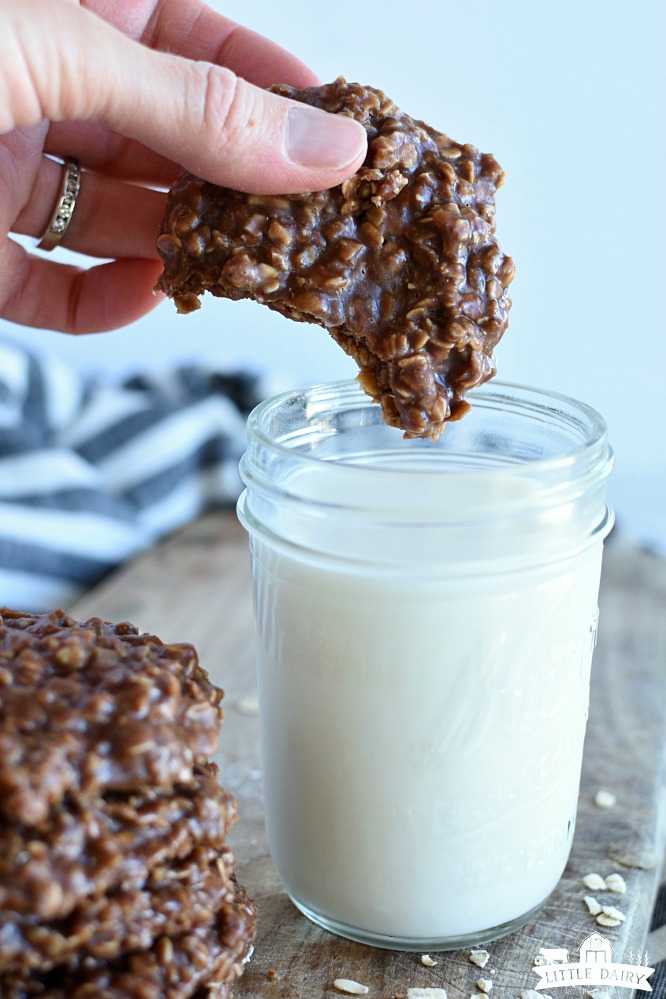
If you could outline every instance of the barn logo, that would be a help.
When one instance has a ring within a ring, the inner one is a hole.
[[[629,955],[630,963],[613,963],[611,944],[600,934],[595,932],[585,939],[579,949],[579,961],[570,963],[567,949],[553,948],[541,948],[532,970],[540,977],[535,990],[577,986],[605,986],[624,987],[639,991],[652,992],[652,988],[647,980],[654,969],[631,961],[633,954]],[[646,965],[648,958],[646,952],[645,957]]]

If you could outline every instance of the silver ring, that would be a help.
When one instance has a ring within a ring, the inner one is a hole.
[[[64,163],[64,172],[62,188],[52,216],[46,231],[37,245],[37,249],[49,251],[59,244],[69,226],[76,204],[77,197],[80,189],[81,171],[78,162],[73,159],[66,159]]]

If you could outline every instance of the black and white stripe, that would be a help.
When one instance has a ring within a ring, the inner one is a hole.
[[[66,604],[110,570],[208,508],[234,503],[241,489],[237,465],[245,446],[245,419],[260,397],[256,377],[245,373],[228,374],[187,366],[161,373],[136,376],[119,383],[85,378],[56,358],[36,356],[12,342],[0,341],[0,603],[28,611],[40,611]]]

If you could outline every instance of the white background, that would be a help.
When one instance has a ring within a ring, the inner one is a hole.
[[[611,490],[621,528],[666,552],[666,331],[665,321],[666,146],[664,128],[664,49],[666,10],[663,0],[585,0],[544,3],[534,0],[384,0],[337,0],[323,5],[299,0],[215,0],[217,9],[269,36],[302,57],[326,82],[338,75],[381,88],[406,111],[460,141],[468,141],[495,155],[508,175],[498,197],[497,229],[500,242],[517,263],[510,328],[496,350],[500,378],[561,391],[584,399],[606,416],[617,459]],[[319,327],[294,324],[253,303],[227,303],[208,298],[195,316],[179,317],[168,301],[145,319],[118,333],[74,339],[36,331],[13,331],[31,344],[42,344],[81,367],[113,373],[186,358],[254,368],[269,374],[278,388],[355,375],[355,366]]]

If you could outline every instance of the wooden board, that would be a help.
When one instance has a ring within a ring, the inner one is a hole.
[[[559,885],[540,913],[522,930],[488,946],[492,958],[483,971],[469,962],[467,951],[435,954],[436,967],[423,966],[420,955],[385,951],[344,941],[310,924],[287,900],[268,855],[263,824],[258,718],[256,713],[250,572],[247,539],[231,512],[206,516],[113,575],[70,610],[77,617],[96,615],[115,621],[127,619],[167,641],[190,641],[196,645],[202,662],[225,691],[225,719],[218,757],[222,781],[239,799],[240,819],[232,834],[239,878],[258,904],[259,916],[255,952],[234,992],[237,999],[340,996],[331,983],[337,978],[349,978],[369,986],[369,999],[406,996],[408,987],[446,987],[449,999],[469,999],[480,977],[493,980],[493,999],[510,999],[539,983],[531,967],[541,947],[566,948],[574,961],[583,940],[596,929],[612,944],[613,961],[631,963],[642,957],[666,839],[666,563],[612,536],[606,550],[600,601],[599,643],[594,657],[591,704],[576,834],[570,862]],[[620,928],[599,928],[584,904],[583,876],[593,871],[605,876],[620,871],[627,883],[626,895],[603,896],[603,902],[616,904],[627,916]],[[599,788],[610,789],[617,797],[616,807],[602,811],[592,801]],[[631,991],[623,987],[609,992],[630,999]],[[566,989],[551,990],[560,999]]]

